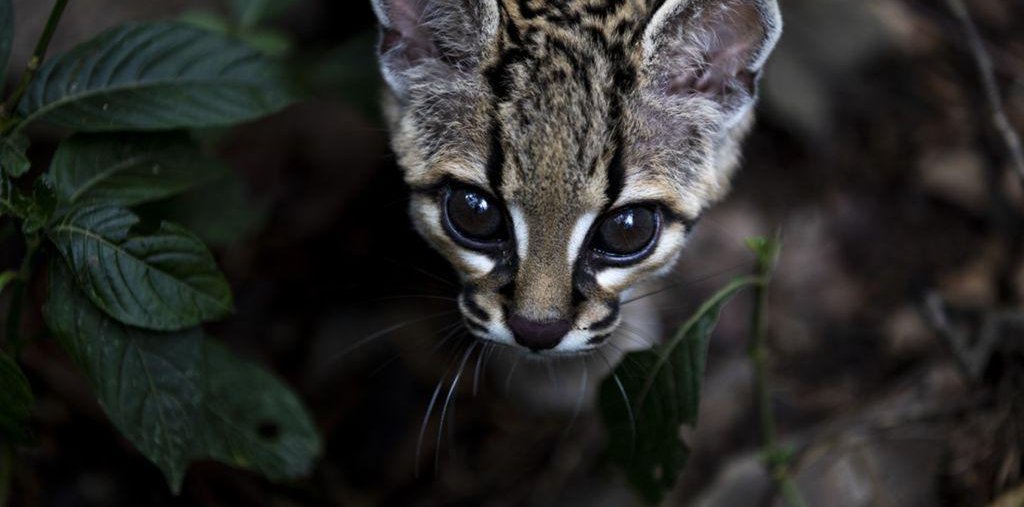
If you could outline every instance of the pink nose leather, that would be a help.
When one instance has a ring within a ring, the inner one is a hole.
[[[572,325],[570,321],[566,319],[542,322],[535,321],[519,316],[513,316],[508,321],[508,325],[512,332],[517,343],[536,352],[555,348],[570,330]]]

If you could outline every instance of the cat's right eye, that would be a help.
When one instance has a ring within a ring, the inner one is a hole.
[[[505,215],[498,200],[479,189],[468,188],[454,188],[445,192],[443,204],[445,218],[444,222],[450,234],[456,242],[468,248],[483,250],[491,250],[502,247],[509,240],[509,233]]]

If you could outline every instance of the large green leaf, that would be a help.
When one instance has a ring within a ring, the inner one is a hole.
[[[601,412],[609,432],[608,454],[611,460],[624,469],[629,480],[648,502],[656,505],[674,485],[688,458],[689,450],[679,434],[683,425],[694,426],[697,420],[701,384],[703,380],[709,340],[723,306],[740,290],[762,282],[757,278],[745,278],[734,281],[707,301],[690,320],[681,327],[669,342],[652,350],[628,354],[613,375],[603,382],[600,392]]]
[[[166,331],[183,329],[210,320],[224,317],[231,313],[233,304],[230,289],[210,253],[198,238],[178,226],[164,222],[157,230],[143,234],[137,231],[138,217],[129,211],[116,207],[92,207],[73,210],[51,229],[50,236],[73,270],[76,277],[89,299],[110,316],[126,324],[150,329]]]
[[[0,137],[0,174],[4,175],[11,178],[18,178],[28,171],[31,165],[26,153],[29,143],[28,138],[20,134],[16,134],[6,137]]]
[[[27,123],[41,119],[56,124],[83,131],[152,130],[222,126],[263,116],[285,107],[293,98],[285,79],[283,69],[240,41],[177,22],[126,24],[109,30],[96,38],[45,64],[21,103],[19,111]]]
[[[62,203],[71,206],[85,206],[93,204],[115,205],[128,207],[169,197],[221,176],[226,172],[225,166],[205,155],[185,133],[172,133],[128,134],[78,134],[61,143],[51,163],[50,172]]]
[[[25,440],[28,434],[26,426],[33,403],[33,396],[27,379],[21,370],[13,360],[0,350],[0,433],[19,441]]]
[[[97,309],[75,286],[70,270],[58,257],[51,264],[49,298],[45,307],[46,322],[56,337],[89,379],[99,401],[115,426],[149,459],[163,471],[172,489],[177,490],[182,482],[196,434],[196,422],[200,416],[201,401],[202,337],[197,329],[170,333],[159,333],[126,326],[109,318]]]
[[[249,28],[275,16],[279,15],[289,8],[296,0],[231,0],[230,4],[233,16],[241,27],[245,28]]]
[[[7,72],[12,46],[14,31],[14,15],[11,0],[0,0],[0,89],[6,81]]]
[[[307,475],[321,451],[321,443],[313,423],[301,401],[282,383],[261,368],[235,357],[222,346],[207,340],[205,347],[205,361],[203,385],[204,399],[201,423],[192,456],[197,459],[210,458],[232,466],[256,471],[273,481],[293,480]]]

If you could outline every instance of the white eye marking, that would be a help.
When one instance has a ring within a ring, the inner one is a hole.
[[[597,216],[593,211],[582,216],[575,225],[571,234],[568,246],[567,260],[570,267],[574,266],[586,239],[590,229]]]
[[[488,256],[467,251],[463,251],[458,254],[465,265],[466,265],[477,274],[481,275],[489,273],[495,268],[496,262]]]
[[[596,275],[596,280],[599,286],[608,291],[621,291],[634,282],[638,274],[656,276],[669,271],[685,242],[686,238],[685,226],[677,225],[664,231],[658,242],[655,251],[646,259],[636,266],[617,268],[607,268]],[[651,273],[651,266],[661,266],[655,273]],[[640,269],[645,266],[648,269]]]
[[[513,230],[516,241],[517,254],[520,261],[525,260],[527,256],[529,243],[529,231],[528,226],[521,208],[513,205],[509,207],[509,214],[512,220]]]

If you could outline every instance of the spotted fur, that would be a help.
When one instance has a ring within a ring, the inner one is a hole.
[[[620,294],[641,281],[666,271],[678,256],[692,224],[706,208],[724,195],[739,157],[739,145],[751,125],[758,73],[782,30],[776,0],[372,0],[382,27],[380,58],[388,89],[384,102],[395,152],[414,193],[410,210],[417,229],[461,272],[465,289],[459,303],[470,329],[482,339],[514,344],[506,320],[514,313],[534,320],[571,319],[574,327],[552,353],[572,353],[599,347],[618,325]],[[453,182],[475,185],[499,198],[515,227],[515,248],[489,254],[467,250],[450,239],[441,222],[440,193]],[[657,204],[667,216],[654,252],[636,266],[604,267],[586,254],[592,226],[605,213],[630,203]]]

